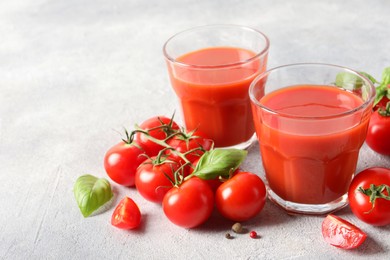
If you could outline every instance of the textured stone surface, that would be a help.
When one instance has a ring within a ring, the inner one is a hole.
[[[266,33],[271,41],[269,67],[298,62],[319,62],[332,63],[366,71],[379,78],[383,68],[390,65],[389,46],[389,20],[390,2],[386,0],[368,1],[255,0],[195,1],[175,0],[171,1],[83,0],[51,1],[45,0],[5,0],[0,2],[0,167],[0,259],[174,259],[178,258],[195,259],[381,259],[390,258],[390,227],[375,228],[358,221],[346,207],[337,214],[357,224],[368,233],[369,239],[356,251],[345,251],[329,246],[323,241],[320,229],[323,217],[290,216],[268,201],[262,214],[244,224],[248,229],[257,231],[261,239],[250,239],[248,235],[241,235],[229,241],[223,236],[233,223],[220,219],[216,213],[204,226],[191,230],[183,229],[173,225],[164,216],[159,206],[147,202],[132,188],[124,188],[113,183],[116,204],[125,194],[131,197],[140,205],[143,216],[143,225],[138,231],[123,231],[113,228],[110,224],[112,209],[91,218],[83,219],[73,196],[72,187],[78,176],[88,173],[106,178],[102,162],[105,151],[119,140],[122,127],[131,127],[150,116],[158,114],[170,115],[177,107],[175,96],[170,87],[162,54],[162,46],[167,38],[177,32],[197,25],[223,23],[252,26]],[[390,166],[390,159],[376,154],[363,145],[358,170],[372,166]],[[257,147],[253,146],[243,168],[264,176]]]

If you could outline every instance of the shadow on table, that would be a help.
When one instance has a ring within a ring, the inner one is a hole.
[[[245,226],[252,227],[252,228],[259,227],[268,227],[282,224],[282,223],[294,221],[297,216],[290,215],[280,208],[268,200],[267,201],[262,211],[255,217],[247,221],[240,222]],[[202,231],[211,231],[209,230],[218,231],[225,231],[230,229],[233,224],[238,221],[229,220],[224,217],[219,213],[217,209],[214,209],[213,214],[207,222],[196,228],[193,230]],[[247,229],[242,232],[248,231]]]

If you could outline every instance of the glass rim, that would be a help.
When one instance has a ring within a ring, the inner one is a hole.
[[[347,116],[357,112],[357,111],[364,110],[369,104],[373,102],[376,94],[376,89],[374,85],[367,77],[360,73],[352,69],[342,66],[332,64],[322,63],[294,63],[276,67],[269,69],[262,73],[257,76],[251,83],[249,89],[249,96],[252,103],[258,107],[272,114],[288,118],[292,118],[306,120],[314,120],[329,119]],[[351,73],[363,79],[364,83],[368,84],[370,88],[370,94],[369,98],[360,105],[352,109],[350,109],[344,112],[331,115],[321,116],[307,116],[293,115],[286,113],[282,113],[266,106],[260,103],[256,98],[253,92],[256,85],[262,78],[266,77],[274,71],[290,67],[305,67],[303,66],[326,67],[340,69],[340,73],[342,71]]]
[[[247,26],[228,24],[215,24],[211,25],[206,25],[194,27],[181,31],[175,34],[168,39],[163,46],[163,52],[166,59],[171,62],[184,67],[189,67],[202,69],[211,69],[216,68],[218,69],[243,65],[248,63],[261,57],[266,55],[269,50],[270,42],[268,38],[265,34],[258,30],[251,27]],[[242,29],[248,31],[250,31],[259,35],[265,40],[265,45],[260,52],[256,52],[254,56],[248,59],[243,60],[236,62],[224,64],[214,65],[202,65],[190,64],[183,62],[179,61],[168,53],[167,48],[168,44],[176,38],[181,35],[187,34],[197,30],[204,30],[210,28],[219,28],[217,27],[224,28],[222,27],[231,28]]]

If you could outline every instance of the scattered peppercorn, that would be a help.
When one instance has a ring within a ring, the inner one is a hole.
[[[234,238],[229,234],[231,233],[226,233],[225,236],[225,238],[230,239]]]
[[[236,223],[232,226],[232,230],[236,233],[241,233],[243,229],[241,224],[240,223]]]
[[[257,232],[255,231],[251,231],[249,235],[250,235],[250,237],[254,239],[255,238],[257,238]]]

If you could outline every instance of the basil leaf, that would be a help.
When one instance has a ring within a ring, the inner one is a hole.
[[[112,192],[110,183],[106,179],[102,178],[98,178],[94,176],[90,175],[83,175],[78,178],[74,186],[74,195],[78,204],[80,210],[84,217],[87,217],[107,202],[113,197],[113,192]]]
[[[382,78],[381,85],[386,85],[390,84],[390,67],[388,67],[384,69],[382,73]]]
[[[235,149],[216,149],[205,152],[198,162],[196,167],[193,173],[193,175],[205,180],[218,178],[218,176],[227,177],[233,172],[237,169],[247,156],[247,151],[243,150]]]
[[[379,85],[381,86],[376,87],[376,94],[375,98],[374,103],[373,105],[375,106],[381,101],[383,97],[387,96],[388,92],[389,93],[387,89],[387,86],[383,85]]]
[[[359,89],[362,87],[363,83],[362,79],[356,75],[348,72],[341,72],[336,75],[336,83],[335,81],[336,86],[351,90],[355,89]]]
[[[374,77],[369,74],[365,72],[358,72],[369,79],[373,84],[378,83],[379,83]]]

